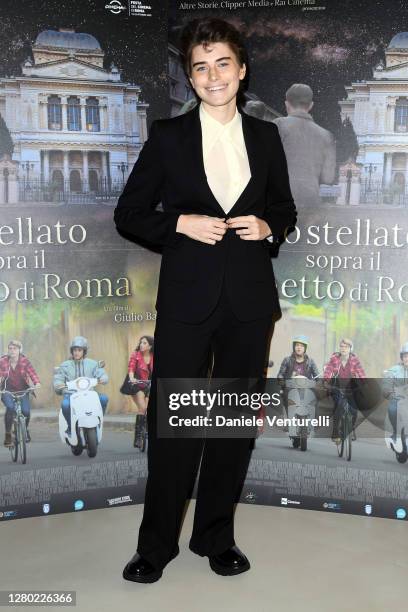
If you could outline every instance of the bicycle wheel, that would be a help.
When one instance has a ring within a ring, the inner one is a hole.
[[[345,430],[344,415],[342,415],[339,425],[339,436],[341,440],[341,443],[337,445],[337,449],[338,455],[339,457],[343,457],[344,452],[345,448]]]
[[[18,456],[18,434],[17,421],[13,419],[12,436],[12,446],[10,446],[10,450],[12,459],[13,462],[17,462]]]
[[[26,444],[26,422],[24,416],[19,416],[18,437],[18,442],[20,458],[21,464],[25,464],[27,459]]]
[[[347,461],[351,461],[352,447],[352,416],[348,411],[344,418],[345,429],[344,432],[345,457]]]

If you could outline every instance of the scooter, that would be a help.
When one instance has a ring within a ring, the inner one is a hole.
[[[97,378],[81,377],[67,382],[66,387],[71,394],[70,396],[71,416],[71,435],[66,434],[67,424],[61,408],[59,414],[59,432],[62,442],[66,442],[70,446],[72,453],[76,456],[80,456],[85,448],[89,457],[95,457],[97,453],[97,449],[102,439],[103,421],[103,413],[98,393],[92,389],[98,384]]]
[[[397,436],[395,442],[392,437],[386,437],[385,442],[388,449],[392,450],[395,454],[396,458],[399,463],[406,463],[408,458],[407,443],[407,437],[406,432],[408,432],[408,385],[404,385],[393,388],[395,389],[395,398],[397,401]]]
[[[307,446],[308,438],[314,434],[314,429],[309,422],[305,422],[307,419],[315,419],[316,403],[316,396],[314,392],[316,385],[316,380],[300,375],[296,375],[291,378],[285,380],[285,384],[288,391],[288,417],[292,422],[289,426],[289,437],[292,441],[293,448],[300,448],[301,451],[307,451]],[[302,423],[304,420],[305,424],[293,424],[294,417]]]

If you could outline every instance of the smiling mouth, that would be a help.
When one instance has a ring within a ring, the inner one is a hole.
[[[208,91],[212,93],[217,93],[215,92],[221,91],[225,89],[226,89],[227,85],[222,85],[224,86],[218,86],[208,87],[207,90]]]

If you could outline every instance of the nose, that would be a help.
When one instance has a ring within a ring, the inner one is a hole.
[[[216,67],[214,66],[212,69],[210,66],[209,73],[209,79],[212,80],[217,80],[218,78],[218,71]]]

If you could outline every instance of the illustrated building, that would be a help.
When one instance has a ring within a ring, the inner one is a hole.
[[[408,32],[400,32],[393,37],[385,51],[385,64],[381,60],[373,70],[373,79],[357,81],[346,87],[347,99],[339,101],[342,121],[349,117],[358,140],[359,152],[356,160],[357,164],[362,164],[363,180],[365,190],[374,191],[380,187],[383,194],[405,194],[408,176]]]
[[[121,81],[120,73],[113,63],[108,70],[103,67],[104,52],[95,36],[61,27],[58,31],[46,30],[39,33],[32,47],[33,61],[29,58],[23,62],[21,76],[0,78],[0,111],[10,132],[14,144],[13,161],[19,162],[19,176],[29,184],[36,180],[44,184],[52,184],[54,190],[80,194],[96,193],[102,189],[112,189],[115,184],[120,189],[130,172],[147,137],[146,112],[148,105],[140,100],[141,87]]]

